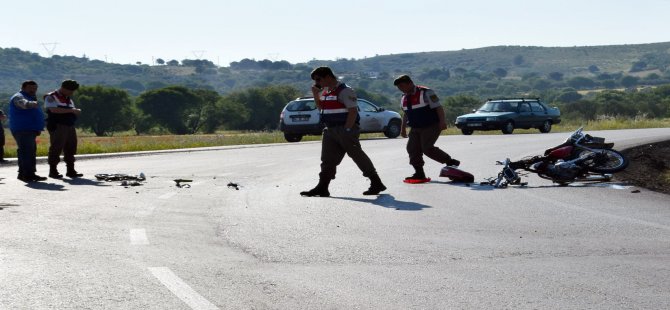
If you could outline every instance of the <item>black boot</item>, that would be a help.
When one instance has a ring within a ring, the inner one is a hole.
[[[382,191],[386,190],[387,189],[383,183],[382,182],[379,176],[375,172],[375,174],[370,176],[369,178],[371,182],[370,188],[367,191],[363,192],[363,195],[377,195]]]
[[[66,176],[68,176],[70,178],[76,178],[81,177],[84,175],[80,173],[79,173],[74,169],[74,165],[73,164],[69,164],[67,165],[67,169]]]
[[[447,166],[458,167],[460,165],[460,161],[452,158],[451,158],[445,163]]]
[[[414,166],[415,172],[412,176],[406,177],[405,180],[422,180],[426,179],[425,173],[422,166]]]
[[[301,196],[314,197],[314,196],[325,197],[329,197],[330,195],[329,190],[328,192],[328,187],[331,180],[329,179],[320,179],[318,185],[317,183],[316,187],[308,191],[304,191],[300,193]]]
[[[56,165],[50,165],[50,171],[48,176],[55,179],[60,179],[64,176],[58,172],[57,167]]]

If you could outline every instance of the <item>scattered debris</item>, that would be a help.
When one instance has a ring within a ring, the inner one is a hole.
[[[139,186],[143,185],[141,182],[146,180],[144,173],[140,173],[140,175],[116,174],[96,174],[95,177],[98,181],[115,182],[121,181],[120,186],[128,187],[131,186]]]
[[[231,182],[230,181],[227,185],[228,188],[234,188],[235,190],[239,190],[239,184]]]
[[[191,187],[190,184],[180,184],[182,183],[186,183],[193,182],[193,180],[189,179],[175,179],[174,182],[176,182],[176,186],[179,188],[189,188]]]
[[[641,193],[641,191],[639,190],[635,190],[631,191],[631,193]]]

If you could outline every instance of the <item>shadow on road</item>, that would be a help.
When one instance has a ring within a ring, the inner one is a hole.
[[[31,182],[26,184],[27,187],[40,190],[59,191],[64,191],[66,190],[64,185],[57,184],[51,183],[35,182]]]
[[[413,202],[397,201],[395,197],[389,194],[380,194],[377,198],[373,199],[356,198],[346,197],[332,197],[330,198],[352,201],[367,203],[373,204],[379,206],[386,208],[392,208],[397,210],[410,211],[419,211],[427,208],[431,208],[431,206]]]
[[[81,178],[69,179],[63,178],[62,181],[71,185],[79,185],[100,186],[111,186],[103,182],[89,179]]]
[[[432,180],[428,183],[442,184],[460,187],[467,188],[471,190],[482,191],[490,191],[494,189],[494,187],[490,185],[483,185],[476,183],[467,183],[448,181],[434,181]]]

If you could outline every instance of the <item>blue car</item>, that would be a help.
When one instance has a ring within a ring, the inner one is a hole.
[[[561,122],[559,109],[555,107],[549,107],[539,99],[519,98],[512,99],[490,99],[478,109],[469,114],[458,116],[456,120],[456,127],[460,129],[464,135],[470,135],[476,130],[500,130],[505,134],[512,134],[515,128],[521,128],[525,129],[536,128],[542,133],[546,133],[550,132],[553,124],[557,124]]]

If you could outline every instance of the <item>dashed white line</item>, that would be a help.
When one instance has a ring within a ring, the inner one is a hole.
[[[200,295],[181,279],[176,275],[167,267],[148,267],[149,271],[165,286],[175,295],[186,304],[193,309],[198,310],[218,309],[216,306]]]
[[[171,192],[164,194],[158,197],[160,199],[167,199],[171,198],[177,194],[176,192]]]
[[[148,245],[149,243],[148,239],[147,238],[145,229],[130,229],[130,240],[132,245]]]

